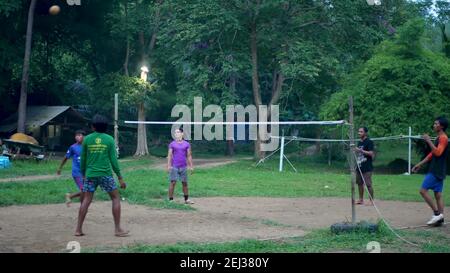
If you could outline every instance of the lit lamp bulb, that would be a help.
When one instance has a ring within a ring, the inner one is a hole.
[[[147,75],[149,71],[148,67],[144,66],[142,66],[141,69],[141,79],[145,81],[147,81]]]

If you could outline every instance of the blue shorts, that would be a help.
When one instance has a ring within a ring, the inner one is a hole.
[[[98,186],[104,191],[109,193],[117,189],[116,183],[115,182],[112,176],[104,176],[100,177],[86,178],[83,185],[83,192],[95,192]]]
[[[435,192],[442,192],[444,180],[441,180],[435,177],[432,173],[428,173],[425,177],[422,184],[422,189],[430,190],[430,189],[434,191]]]
[[[187,183],[188,181],[187,169],[185,168],[179,168],[173,167],[170,169],[169,176],[169,182],[177,181],[179,180],[183,182],[183,183]]]

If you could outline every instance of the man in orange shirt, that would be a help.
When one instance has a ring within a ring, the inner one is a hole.
[[[432,150],[425,159],[413,167],[412,171],[417,172],[425,163],[430,162],[429,170],[423,182],[420,193],[429,206],[430,206],[434,213],[433,217],[426,223],[429,225],[441,225],[444,221],[444,217],[443,213],[444,209],[444,203],[442,195],[443,184],[446,174],[446,168],[448,153],[448,137],[445,132],[448,126],[448,119],[441,117],[437,117],[432,128],[437,134],[437,138],[434,144],[428,135],[422,136]],[[434,192],[436,204],[428,192],[431,188]]]

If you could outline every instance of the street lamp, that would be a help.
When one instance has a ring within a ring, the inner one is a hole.
[[[147,81],[147,77],[149,70],[147,66],[142,66],[141,69],[141,79],[145,81]]]
[[[377,5],[377,6],[381,5],[381,0],[366,0],[368,5],[373,6],[373,5]]]

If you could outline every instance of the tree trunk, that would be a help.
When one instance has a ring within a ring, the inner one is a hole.
[[[160,8],[159,6],[157,10],[156,11],[155,17],[156,24],[155,22],[155,27],[152,34],[150,41],[148,50],[149,54],[150,55],[151,55],[156,43],[157,34],[159,30],[160,16],[161,18],[160,12]],[[158,4],[161,5],[163,1],[161,0],[162,1],[158,1]]]
[[[276,72],[274,79],[272,80],[276,83],[273,84],[274,89],[272,91],[272,96],[269,107],[272,105],[277,104],[279,100],[281,95],[282,89],[285,79],[284,75],[280,72],[278,72],[277,74]],[[270,115],[270,110],[269,113]]]
[[[137,146],[136,153],[135,151],[135,156],[144,156],[149,154],[148,149],[147,142],[146,125],[144,124],[138,124]],[[138,107],[138,121],[145,121],[145,108],[144,103],[140,103]]]
[[[130,49],[130,42],[127,38],[126,54],[125,59],[123,66],[125,75],[128,76],[129,76],[129,72],[128,67],[129,63]]]
[[[319,154],[321,150],[321,142],[319,141],[318,140],[315,144],[315,154]],[[321,131],[320,128],[316,134],[316,138],[319,139],[320,139],[321,135]]]
[[[146,127],[145,124],[138,124],[137,145],[136,151],[134,156],[144,156],[149,154],[148,150],[147,141]],[[139,32],[139,41],[141,48],[141,66],[146,65],[147,60],[147,56],[145,46],[145,39],[143,31]],[[145,102],[143,101],[139,103],[138,108],[138,121],[145,121],[145,112],[146,114],[145,106]],[[142,73],[141,75],[141,80],[142,78]]]
[[[127,35],[126,52],[125,60],[123,66],[125,75],[128,76],[129,76],[129,69],[128,71],[130,52],[130,39],[129,35]],[[125,4],[125,24],[128,24],[128,0],[126,0],[124,4]]]
[[[258,72],[258,63],[257,40],[257,36],[256,23],[254,20],[251,25],[251,47],[252,69],[252,87],[255,106],[259,112],[259,107],[262,103],[260,91]],[[259,135],[259,130],[257,130],[257,138],[254,144],[254,159],[262,159],[261,148],[261,141]],[[258,115],[258,121],[259,119],[259,113]]]
[[[18,110],[18,117],[17,132],[21,133],[25,133],[26,114],[27,102],[27,91],[29,76],[29,71],[31,51],[32,35],[33,29],[34,13],[36,5],[37,0],[32,0],[29,9],[27,26],[26,41],[24,61],[22,77],[21,84],[20,98]]]
[[[226,143],[226,155],[231,157],[234,156],[234,141],[232,140],[227,140]]]
[[[226,143],[226,155],[229,156],[234,156],[234,140],[227,140]],[[236,95],[236,74],[234,73],[232,73],[230,77],[230,86],[229,84],[230,91],[234,97],[235,93]],[[234,117],[233,116],[233,121],[235,121]]]
[[[447,36],[446,27],[446,26],[444,23],[442,26],[441,24],[442,39],[443,47],[443,51],[446,56],[446,57],[450,58],[450,37]]]
[[[251,47],[252,69],[252,87],[255,105],[257,107],[259,107],[262,103],[260,91],[258,72],[258,66],[257,39],[256,24],[254,21],[251,26]]]
[[[153,52],[156,42],[158,26],[158,22],[157,25],[152,34],[149,45],[148,50],[146,50],[146,44],[145,37],[143,31],[139,32],[139,42],[141,46],[141,55],[142,65],[145,65],[150,57],[152,57]],[[143,156],[149,154],[148,150],[146,128],[145,124],[139,124],[138,126],[137,147],[136,151],[135,156]],[[145,115],[146,111],[144,102],[141,102],[139,105],[138,121],[145,121],[146,119]],[[159,22],[160,13],[158,8],[156,15],[157,15],[156,21]],[[149,69],[149,73],[151,73],[150,63],[148,63]],[[162,1],[158,2],[161,3]]]
[[[143,31],[139,32],[139,37],[138,37],[141,49],[141,65],[146,65],[147,59],[148,55],[147,57],[145,42],[145,37]]]

